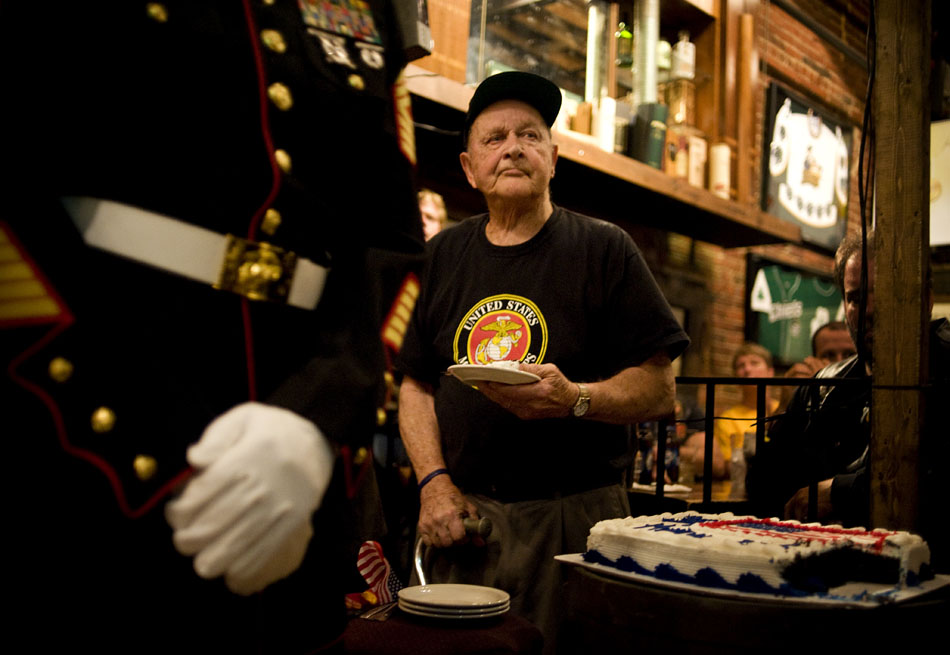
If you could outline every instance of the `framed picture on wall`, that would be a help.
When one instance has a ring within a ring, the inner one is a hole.
[[[762,210],[801,227],[803,241],[833,251],[844,236],[847,219],[852,128],[833,119],[827,114],[773,82],[768,89],[765,142],[768,146],[763,149]]]
[[[778,367],[788,366],[812,354],[811,339],[816,330],[830,322],[844,320],[844,309],[841,294],[831,275],[786,264],[750,253],[747,257],[746,280],[746,338],[762,345],[772,353]]]

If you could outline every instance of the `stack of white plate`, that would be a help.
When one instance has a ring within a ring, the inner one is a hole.
[[[461,584],[432,584],[403,588],[398,593],[398,605],[401,610],[410,614],[432,618],[463,619],[474,619],[494,617],[502,615],[510,609],[510,595],[504,591],[490,587]]]

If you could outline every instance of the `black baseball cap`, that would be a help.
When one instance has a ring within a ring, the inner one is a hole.
[[[553,83],[545,78],[531,73],[516,71],[496,73],[481,82],[471,99],[465,121],[463,132],[463,147],[467,145],[470,128],[477,116],[489,106],[503,100],[517,100],[525,103],[536,109],[545,121],[548,127],[552,126],[558,115],[562,101],[560,89]]]

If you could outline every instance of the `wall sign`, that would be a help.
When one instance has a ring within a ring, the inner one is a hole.
[[[834,251],[844,235],[847,218],[851,143],[851,128],[835,121],[773,82],[769,89],[765,141],[770,147],[763,149],[762,210],[801,227],[803,241]]]
[[[782,263],[751,253],[747,258],[746,279],[746,338],[762,345],[772,353],[778,366],[790,365],[811,355],[811,337],[819,328],[832,321],[844,321],[844,310],[841,294],[831,275],[823,274]]]

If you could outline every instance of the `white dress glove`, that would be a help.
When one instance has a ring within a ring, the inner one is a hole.
[[[199,441],[188,449],[187,459],[198,473],[188,482],[181,496],[166,505],[166,518],[174,530],[173,540],[178,552],[194,557],[194,568],[201,577],[210,579],[223,575],[228,587],[235,593],[249,595],[290,574],[300,566],[312,533],[311,516],[320,505],[332,475],[334,455],[326,439],[313,423],[288,410],[256,403],[244,403],[219,416],[207,427]]]

